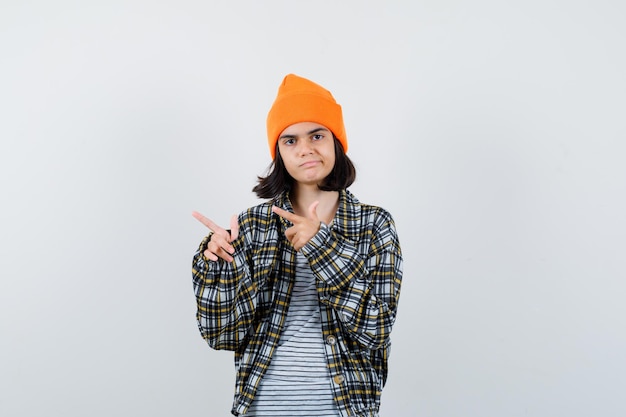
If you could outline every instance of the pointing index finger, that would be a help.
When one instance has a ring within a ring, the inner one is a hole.
[[[272,211],[282,217],[294,223],[300,218],[300,216],[285,210],[281,208],[276,206],[272,206]]]
[[[208,218],[203,215],[199,212],[193,211],[191,215],[203,224],[208,228],[215,233],[221,233],[226,231],[220,227]]]

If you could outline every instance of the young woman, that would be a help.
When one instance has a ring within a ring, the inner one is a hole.
[[[360,203],[347,189],[355,180],[355,168],[346,154],[348,146],[341,109],[329,91],[306,79],[290,74],[285,77],[267,119],[269,148],[273,161],[266,177],[260,177],[254,191],[267,202],[251,208],[232,218],[229,231],[195,211],[192,215],[212,231],[202,242],[193,259],[193,281],[197,304],[197,319],[200,332],[212,348],[234,350],[237,375],[232,414],[246,416],[378,416],[381,392],[386,380],[391,331],[396,317],[402,277],[402,254],[391,214],[381,208]]]

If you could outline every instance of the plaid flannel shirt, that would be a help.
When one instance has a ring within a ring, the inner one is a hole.
[[[402,277],[402,257],[393,219],[385,209],[360,203],[348,190],[342,190],[339,205],[331,227],[322,223],[319,231],[301,250],[316,277],[326,357],[331,378],[334,399],[342,416],[377,416],[381,392],[386,380],[391,331],[396,317]],[[200,333],[212,348],[235,351],[236,385],[232,414],[244,415],[254,398],[256,390],[278,344],[289,304],[295,274],[296,252],[283,233],[292,223],[271,212],[272,204],[294,212],[286,192],[276,199],[248,209],[238,216],[239,236],[231,243],[235,250],[233,262],[211,261],[203,254],[211,234],[203,240],[193,259],[193,284],[197,302],[197,319]]]

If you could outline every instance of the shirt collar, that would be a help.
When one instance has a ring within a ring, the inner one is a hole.
[[[343,236],[351,240],[357,240],[360,235],[361,215],[361,206],[359,200],[349,191],[344,189],[339,191],[339,203],[337,211],[333,220],[333,229]],[[292,213],[293,213],[293,208],[289,198],[289,192],[285,191],[278,196],[272,203]],[[284,228],[293,226],[291,222],[279,216],[281,222]]]

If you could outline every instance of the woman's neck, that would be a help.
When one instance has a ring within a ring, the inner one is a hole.
[[[330,224],[337,210],[339,201],[339,192],[335,191],[322,191],[316,185],[312,186],[298,185],[292,189],[290,196],[291,203],[295,214],[307,217],[310,206],[316,201],[320,201],[316,211],[319,219],[325,223]]]

